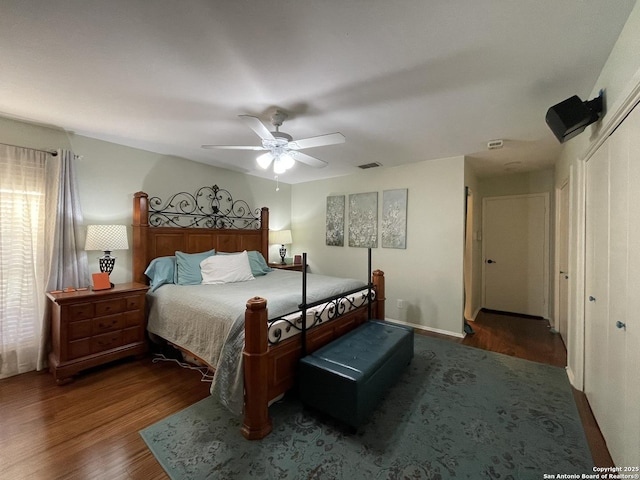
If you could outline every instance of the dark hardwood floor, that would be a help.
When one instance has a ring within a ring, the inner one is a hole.
[[[183,369],[173,363],[152,363],[150,357],[121,362],[83,373],[73,382],[64,386],[57,386],[48,372],[33,372],[0,380],[0,479],[79,479],[168,479],[167,475],[149,451],[138,433],[139,430],[206,397],[209,393],[210,384],[201,382],[201,373]]]
[[[183,369],[174,363],[164,362],[153,363],[150,357],[116,363],[85,372],[68,385],[58,387],[47,372],[32,372],[0,381],[0,479],[163,479],[168,478],[139,435],[139,430],[206,397],[210,384],[202,382],[200,373]],[[562,367],[566,364],[566,352],[559,336],[551,332],[546,321],[491,314],[482,311],[472,326],[476,334],[460,339],[433,334],[437,337],[476,347]],[[613,466],[611,459],[583,393],[574,393],[596,466]]]

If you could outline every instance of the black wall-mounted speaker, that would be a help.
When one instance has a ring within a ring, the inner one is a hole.
[[[583,102],[577,95],[575,95],[549,108],[546,115],[546,122],[558,140],[562,143],[582,133],[587,126],[595,122],[600,118],[600,114],[603,110],[603,92],[601,91],[599,96],[592,100]]]

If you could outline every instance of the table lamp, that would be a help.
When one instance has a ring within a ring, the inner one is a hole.
[[[285,261],[286,251],[285,244],[292,244],[292,237],[291,230],[282,230],[278,231],[269,231],[269,240],[271,244],[280,244],[281,246],[279,252],[281,259],[281,264],[285,265]]]
[[[116,257],[110,255],[112,250],[128,250],[128,244],[126,225],[89,225],[87,228],[87,233],[85,245],[85,250],[89,251],[94,250],[99,250],[104,252],[103,256],[99,258],[100,271],[110,274],[113,270],[115,263]]]

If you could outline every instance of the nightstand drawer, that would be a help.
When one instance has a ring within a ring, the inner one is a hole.
[[[69,315],[68,319],[72,322],[78,320],[88,319],[94,316],[94,303],[79,303],[77,304],[73,304],[69,306]]]
[[[96,335],[124,328],[124,319],[123,314],[118,314],[114,315],[110,315],[101,317],[94,318],[91,322],[91,334]]]
[[[130,327],[123,330],[123,343],[126,344],[131,343],[140,342],[144,340],[144,332],[142,326],[138,326],[134,327]]]
[[[122,330],[117,331],[103,334],[91,337],[91,353],[97,353],[102,351],[111,349],[122,345]]]
[[[87,337],[91,336],[91,326],[92,320],[90,319],[78,321],[68,323],[68,331],[67,329],[68,339],[71,341],[76,340]]]
[[[140,295],[135,295],[137,296],[130,296],[125,298],[126,304],[126,310],[128,311],[141,309],[143,304],[144,304],[144,297]]]
[[[123,314],[124,320],[124,324],[123,328],[135,326],[143,326],[145,318],[143,310],[139,309],[141,310],[128,311]]]
[[[95,302],[95,315],[98,316],[113,314],[118,313],[125,311],[126,307],[126,303],[124,298],[115,299]]]
[[[82,339],[68,342],[67,353],[67,360],[70,360],[86,356],[91,353],[91,337],[83,338]]]

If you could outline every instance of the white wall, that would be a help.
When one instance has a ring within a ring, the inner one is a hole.
[[[270,227],[277,229],[289,226],[291,205],[291,189],[289,185],[280,183],[280,192],[275,192],[275,182],[206,165],[181,158],[158,154],[67,133],[61,130],[0,118],[0,142],[33,148],[53,149],[62,148],[70,149],[82,157],[76,162],[81,202],[85,225],[93,223],[110,223],[131,225],[133,193],[143,191],[152,196],[158,196],[164,200],[168,195],[182,191],[193,193],[200,187],[217,185],[229,191],[235,200],[242,199],[247,201],[252,208],[270,207]],[[117,257],[116,265],[111,276],[114,283],[131,281],[132,273],[131,250],[113,252]],[[97,259],[99,252],[88,252],[90,273],[98,270]],[[276,247],[271,256],[274,261],[278,256]]]
[[[600,122],[588,127],[584,132],[566,143],[559,159],[555,166],[556,187],[560,187],[569,178],[569,168],[572,163],[584,155],[591,141],[608,118],[625,99],[631,88],[639,83],[640,75],[640,1],[638,1],[631,13],[622,31],[589,96],[589,100],[597,96],[601,89],[605,90],[606,105],[605,114]]]
[[[378,192],[379,224],[383,190],[408,188],[407,249],[374,248],[372,253],[373,267],[384,271],[386,279],[386,318],[409,323],[420,328],[462,336],[463,325],[464,178],[464,157],[456,157],[429,161],[399,167],[373,169],[349,176],[300,184],[292,186],[292,207],[293,253],[307,252],[311,272],[365,279],[367,271],[367,249],[349,247],[346,231],[344,247],[327,246],[325,240],[326,196],[346,194],[357,193]],[[398,299],[405,300],[405,308],[397,309]],[[347,228],[348,232],[348,210],[347,206]]]
[[[552,192],[554,187],[554,173],[553,168],[541,171],[518,173],[500,176],[479,179],[480,192],[482,197],[516,195],[548,192]]]
[[[569,177],[571,170],[574,176],[571,186],[571,194],[572,216],[570,230],[570,236],[569,283],[570,297],[568,333],[570,346],[575,346],[568,351],[568,370],[573,385],[579,389],[583,389],[584,365],[584,311],[583,306],[584,296],[584,247],[584,200],[583,169],[584,157],[592,142],[598,140],[597,136],[602,126],[606,125],[622,104],[626,101],[632,90],[640,84],[640,2],[637,2],[628,19],[597,81],[589,95],[589,99],[594,98],[601,89],[605,89],[606,111],[601,121],[589,127],[580,135],[567,142],[555,167],[555,184],[558,189]]]

